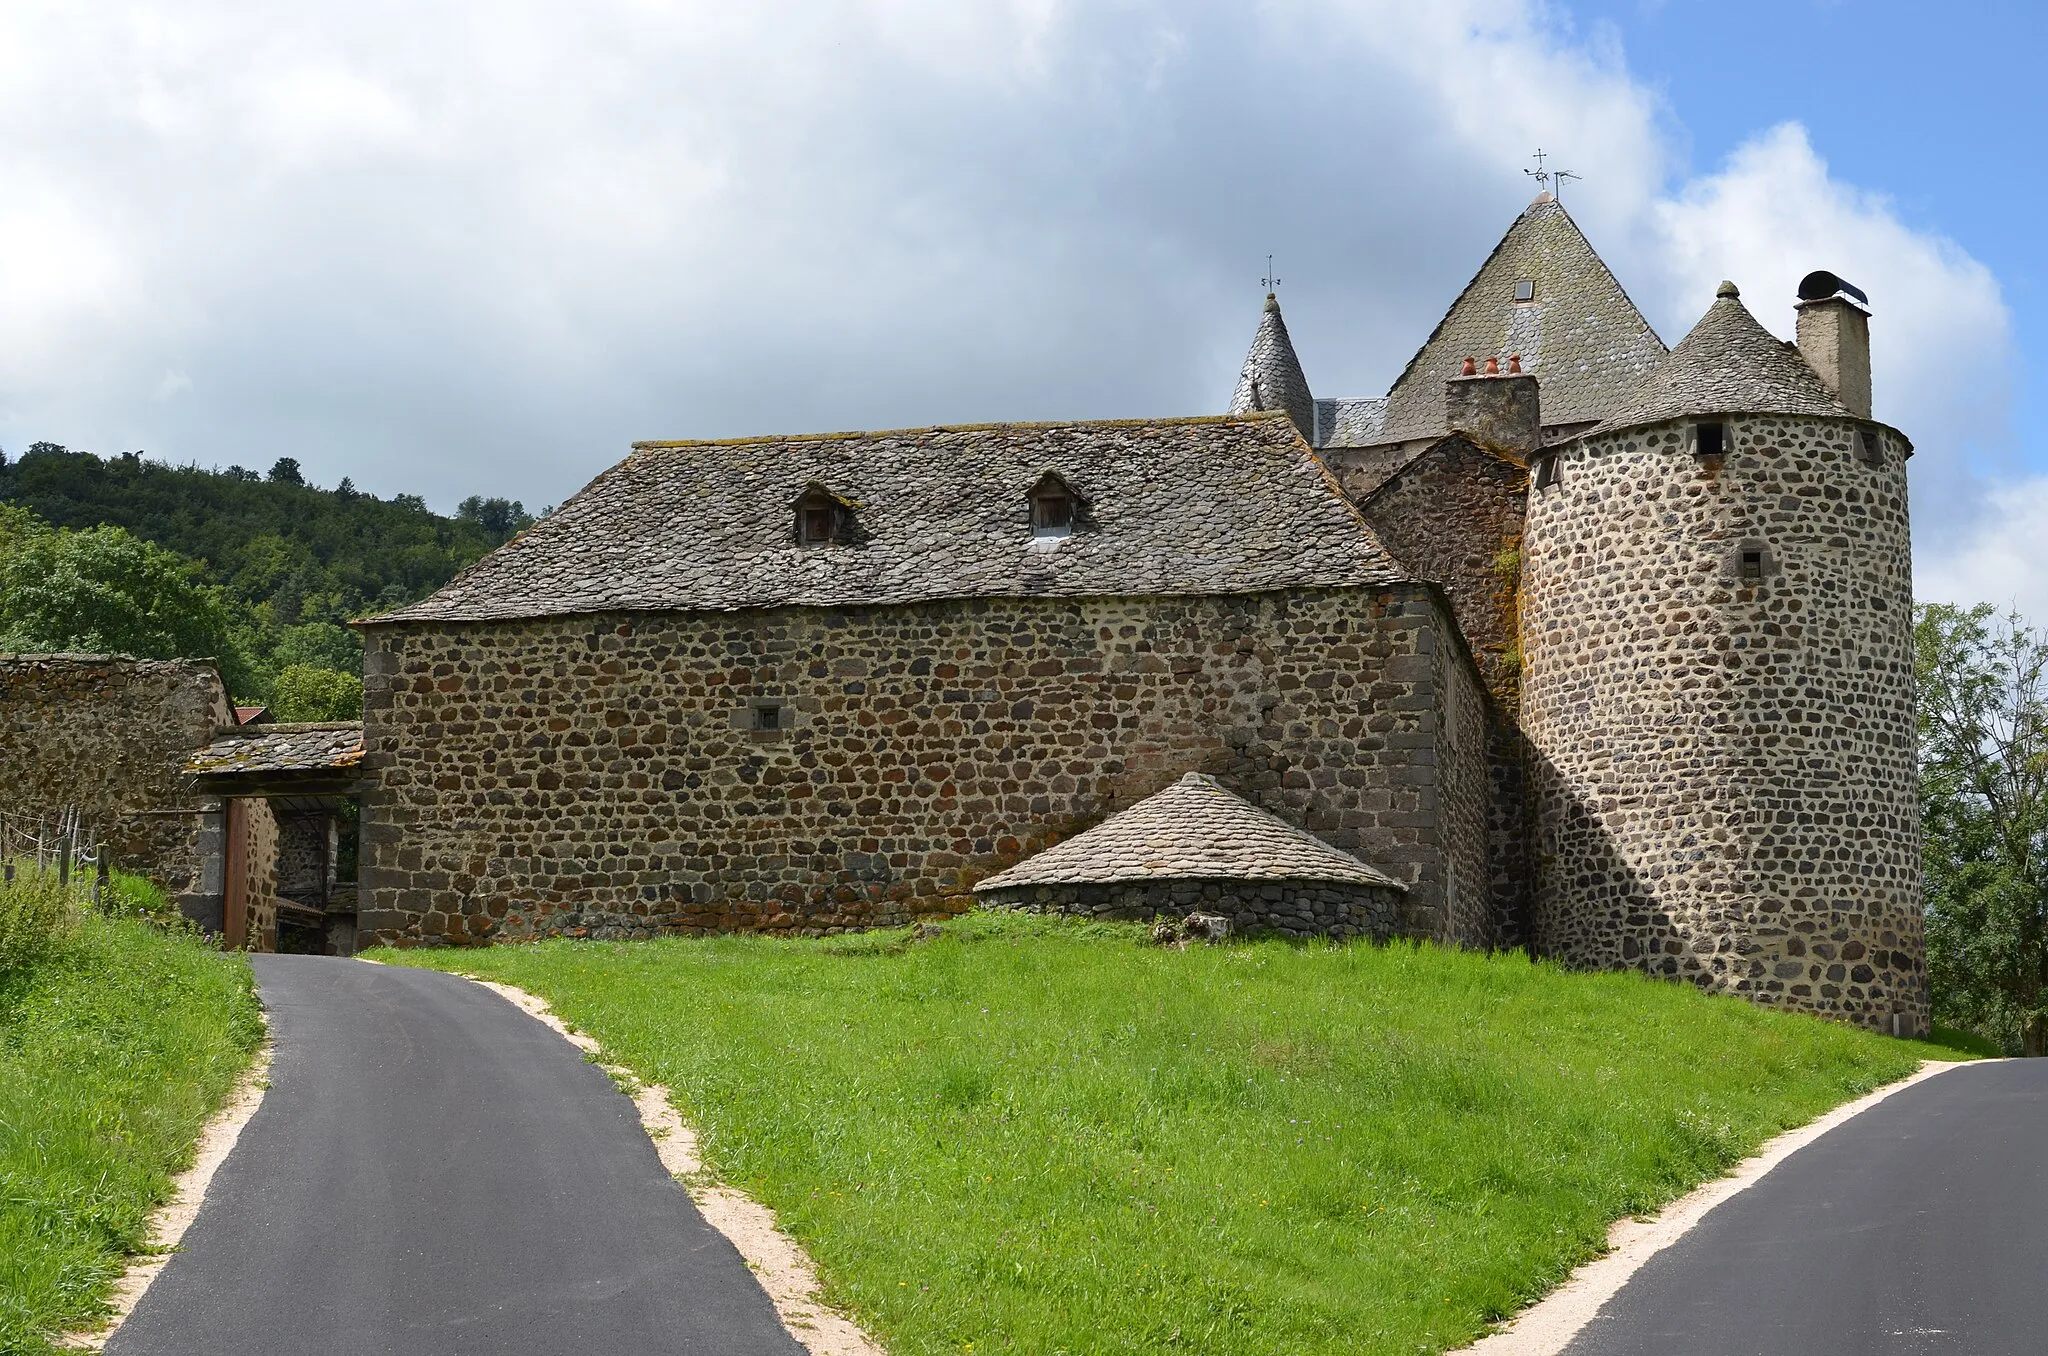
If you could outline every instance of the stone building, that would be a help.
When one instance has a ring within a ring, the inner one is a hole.
[[[390,942],[768,928],[823,932],[968,908],[976,882],[1197,770],[1403,884],[1404,932],[1487,942],[1484,693],[1439,591],[1397,567],[1283,415],[994,427],[642,446],[553,515],[422,603],[367,623],[365,761],[376,782],[364,806],[362,928]]]
[[[966,908],[976,891],[1025,907],[1112,907],[1126,883],[1051,878],[1089,829],[1196,773],[1389,884],[1362,916],[1312,925],[1531,949],[1584,967],[1628,966],[1896,1032],[1926,1029],[1913,754],[1904,435],[1871,419],[1865,298],[1829,273],[1801,285],[1796,346],[1769,337],[1728,286],[1678,349],[1669,352],[1562,207],[1545,195],[1520,216],[1383,398],[1317,398],[1270,295],[1226,417],[902,430],[884,433],[641,445],[551,516],[423,602],[366,622],[362,928],[395,944],[758,928],[817,933]],[[1172,794],[1146,814],[1189,810]]]
[[[225,797],[200,785],[184,766],[192,752],[238,721],[215,667],[208,661],[154,661],[102,655],[0,655],[0,816],[47,818],[69,809],[81,817],[87,837],[110,854],[112,864],[153,878],[187,915],[236,946],[267,950],[275,947],[277,825],[265,801]]]

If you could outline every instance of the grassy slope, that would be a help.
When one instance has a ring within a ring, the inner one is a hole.
[[[975,917],[926,942],[896,932],[805,943],[749,938],[379,954],[505,980],[541,994],[627,1066],[667,1086],[704,1133],[714,1171],[766,1201],[821,1263],[831,1297],[868,1319],[894,1352],[1416,1352],[1459,1344],[1544,1291],[1601,1247],[1610,1220],[1654,1207],[1736,1162],[1764,1138],[1911,1070],[1929,1050],[1625,975],[1569,975],[1522,960],[1406,947],[1297,948],[1274,943],[1172,952],[1140,946],[1134,929]]]
[[[143,1246],[148,1212],[167,1195],[171,1176],[187,1164],[203,1119],[221,1102],[262,1036],[248,963],[136,922],[89,917],[28,973],[0,977],[0,1353],[43,1351],[43,1334],[90,1322],[129,1254]]]

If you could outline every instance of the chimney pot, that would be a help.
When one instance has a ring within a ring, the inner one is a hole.
[[[1489,357],[1486,361],[1485,370],[1487,376],[1496,376],[1500,375],[1500,369],[1498,357]]]
[[[1509,366],[1508,371],[1510,375],[1521,375],[1522,371],[1521,362],[1519,354],[1511,354],[1509,358]]]
[[[1861,290],[1830,273],[1816,271],[1801,282],[1797,304],[1797,346],[1804,359],[1824,383],[1853,414],[1863,418],[1871,417],[1872,397],[1868,324],[1867,299]]]
[[[1475,360],[1469,356],[1463,359],[1461,375],[1466,376],[1471,376],[1476,375],[1477,370]]]

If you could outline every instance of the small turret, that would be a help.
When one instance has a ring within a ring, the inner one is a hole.
[[[1262,315],[1229,408],[1230,413],[1270,410],[1285,410],[1304,439],[1314,442],[1314,402],[1307,379],[1294,350],[1275,294],[1267,293]]]

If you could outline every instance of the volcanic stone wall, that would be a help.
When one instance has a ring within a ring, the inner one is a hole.
[[[1533,748],[1537,875],[1533,926],[1538,950],[1578,966],[1644,968],[1772,1005],[1829,1014],[1879,1028],[1927,1029],[1910,632],[1912,602],[1904,440],[1882,427],[1826,418],[1728,417],[1726,456],[1697,460],[1684,422],[1617,431],[1565,445],[1557,484],[1531,493],[1525,546],[1523,722]],[[1858,431],[1874,439],[1875,458],[1864,456]]]
[[[1336,882],[1187,879],[1101,884],[1041,884],[982,892],[979,900],[992,907],[1120,921],[1151,921],[1160,917],[1181,918],[1199,910],[1227,917],[1238,934],[1385,940],[1401,931],[1404,916],[1402,893],[1393,889]]]
[[[197,795],[180,770],[188,755],[211,740],[217,727],[234,717],[214,666],[197,661],[158,661],[88,655],[0,655],[0,812],[53,813],[69,806],[80,810],[94,835],[106,837],[117,866],[147,874],[180,900],[209,899],[217,915],[222,884],[219,874],[222,830],[219,802]]]
[[[380,782],[364,803],[361,929],[378,940],[467,942],[561,934],[613,937],[751,929],[821,933],[968,908],[973,883],[1196,770],[1410,885],[1402,931],[1485,942],[1467,881],[1485,879],[1485,827],[1470,788],[1485,785],[1479,703],[1445,691],[1461,657],[1435,594],[1406,587],[1180,598],[976,600],[878,608],[627,614],[514,622],[414,624],[367,628],[365,763]],[[1444,716],[1454,700],[1460,734],[1447,739]]]

